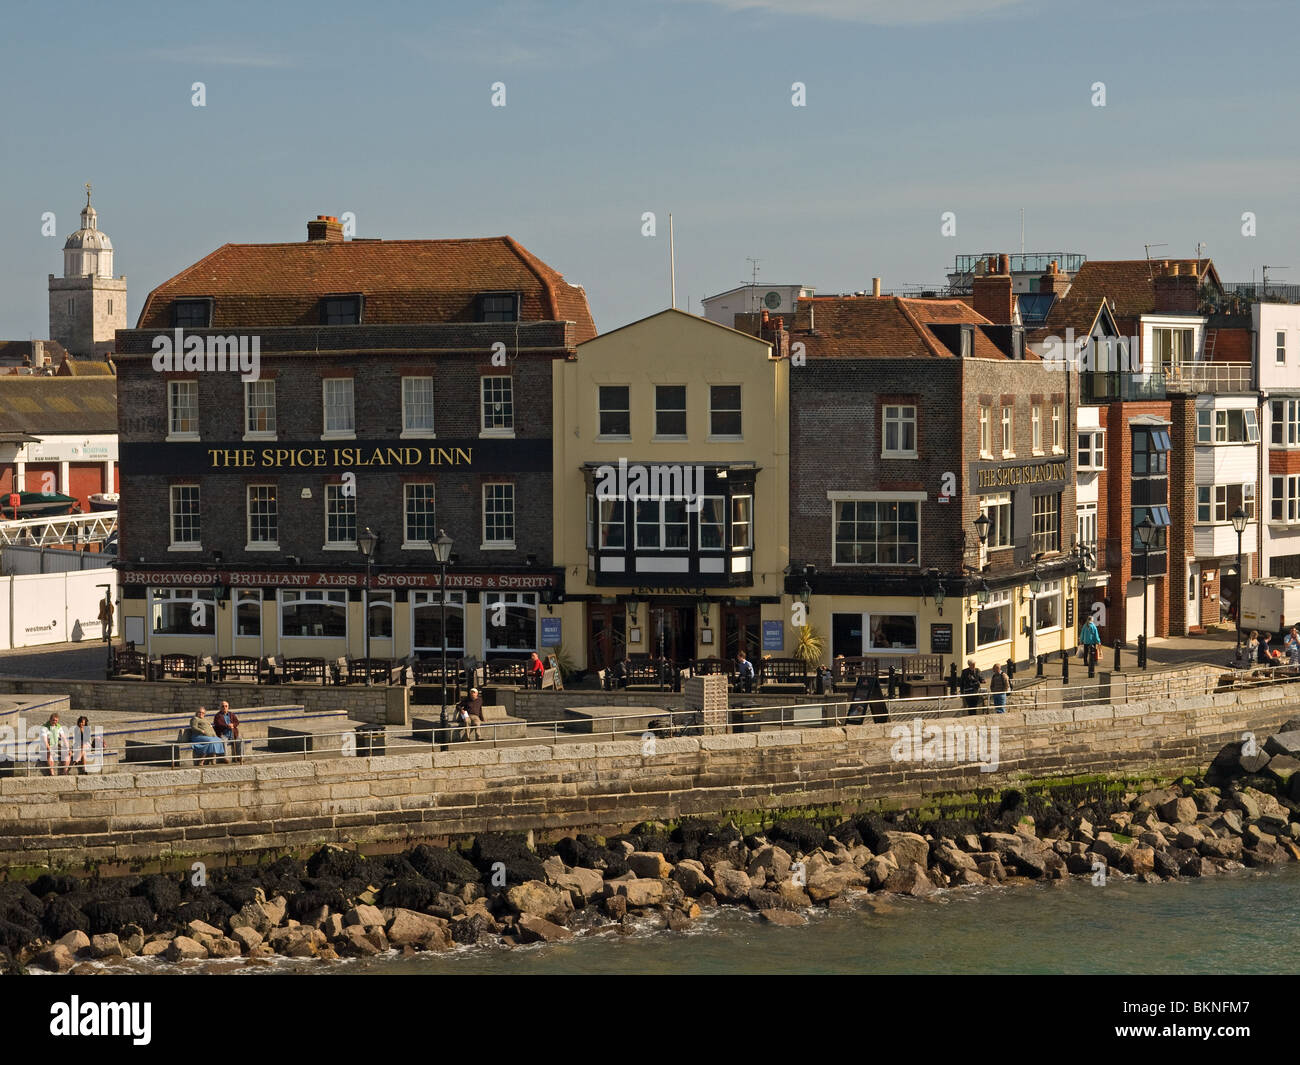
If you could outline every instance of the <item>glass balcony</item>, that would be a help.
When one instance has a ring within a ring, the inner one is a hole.
[[[1120,401],[1160,401],[1166,398],[1166,379],[1164,373],[1082,373],[1081,378],[1081,403],[1088,405]]]

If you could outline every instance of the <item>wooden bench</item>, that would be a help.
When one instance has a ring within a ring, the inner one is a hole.
[[[256,684],[261,684],[264,672],[261,661],[257,657],[240,655],[221,656],[217,663],[217,671],[220,682],[224,683],[228,677],[250,678],[255,680]]]
[[[278,675],[282,677],[281,683],[297,682],[304,679],[314,680],[324,685],[327,681],[327,664],[323,658],[311,657],[299,657],[297,658],[286,658],[277,660],[280,664]]]
[[[112,667],[107,674],[107,679],[117,679],[128,676],[138,676],[145,681],[152,679],[152,667],[147,656],[142,652],[131,650],[119,650],[114,653]]]
[[[404,666],[399,667],[390,659],[341,658],[332,667],[334,684],[365,684],[369,674],[371,684],[390,685],[394,682],[393,678],[396,670],[400,669],[404,671]]]
[[[527,683],[527,663],[522,660],[500,659],[488,660],[485,667],[485,683],[490,684],[525,687]]]
[[[199,672],[199,661],[196,655],[177,653],[163,654],[154,666],[154,677],[159,680],[165,679],[168,675],[189,680],[193,683],[197,683]]]
[[[891,667],[899,681],[909,680],[940,683],[944,680],[942,655],[894,655],[838,657],[832,661],[832,680],[835,687],[853,688],[860,678],[887,678]]]
[[[694,676],[719,675],[728,676],[729,682],[734,680],[736,674],[735,663],[731,661],[717,657],[708,657],[696,660],[692,667]]]
[[[762,660],[758,678],[758,685],[760,689],[767,687],[796,687],[806,693],[810,685],[810,676],[805,662],[801,659],[789,658],[769,658]]]

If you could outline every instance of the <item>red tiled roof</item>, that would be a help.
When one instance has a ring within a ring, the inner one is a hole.
[[[177,298],[213,298],[212,328],[319,325],[321,296],[362,292],[364,299],[363,320],[369,324],[406,324],[474,321],[474,297],[481,292],[520,291],[522,321],[575,321],[577,341],[596,335],[584,290],[565,282],[562,276],[508,236],[453,240],[313,241],[273,244],[226,244],[154,289],[145,301],[136,328],[171,328],[170,303]]]
[[[1199,281],[1210,280],[1221,288],[1217,273],[1210,259],[1167,259],[1147,261],[1143,260],[1089,260],[1083,264],[1073,278],[1065,297],[1056,301],[1048,315],[1046,325],[1057,332],[1072,324],[1077,334],[1084,319],[1091,325],[1101,300],[1114,300],[1114,316],[1120,320],[1135,318],[1140,315],[1153,313],[1155,306],[1155,279],[1164,271],[1166,262],[1170,267],[1177,265],[1181,275],[1195,274]]]
[[[994,325],[961,299],[916,299],[891,297],[812,297],[798,300],[790,341],[803,343],[808,357],[873,358],[936,358],[955,357],[955,353],[930,329],[930,325],[970,323],[975,326],[973,357],[1003,359],[1008,358],[981,328]]]

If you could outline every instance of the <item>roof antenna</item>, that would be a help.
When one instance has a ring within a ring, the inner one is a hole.
[[[675,247],[672,212],[669,213],[670,234],[670,307],[675,309]]]
[[[751,265],[750,301],[751,305],[749,313],[758,314],[757,282],[760,260],[747,257],[746,261]]]
[[[1146,243],[1144,246],[1149,276],[1149,280],[1153,280],[1153,274],[1151,270],[1150,249],[1158,247],[1166,247],[1167,243]]]
[[[1276,266],[1264,265],[1262,268],[1262,289],[1263,287],[1262,301],[1267,302],[1267,272],[1270,268],[1276,271],[1289,269],[1289,266]]]

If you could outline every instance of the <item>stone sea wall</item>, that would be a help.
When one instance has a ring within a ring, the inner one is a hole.
[[[651,750],[636,740],[500,748],[459,747],[443,752],[49,778],[0,778],[0,868],[24,869],[154,864],[164,859],[209,859],[315,846],[324,842],[355,843],[376,850],[488,831],[600,831],[652,820],[835,806],[844,809],[922,808],[935,798],[1055,778],[1113,776],[1163,782],[1205,768],[1224,745],[1251,731],[1265,737],[1294,713],[1297,689],[1283,685],[1217,695],[941,720],[934,724],[975,728],[961,761],[927,761],[929,745],[906,722],[658,740]],[[949,735],[938,751],[942,760],[956,753]]]

